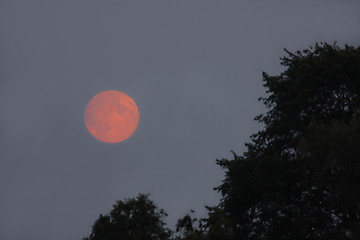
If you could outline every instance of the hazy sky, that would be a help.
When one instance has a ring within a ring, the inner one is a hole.
[[[62,0],[24,1],[2,0],[0,6],[0,240],[77,240],[89,234],[93,223],[100,213],[107,213],[116,200],[133,197],[140,193],[151,193],[150,198],[169,213],[168,222],[171,226],[192,208],[200,215],[206,214],[203,206],[216,204],[220,197],[212,188],[221,184],[224,172],[214,163],[217,158],[231,157],[231,149],[241,154],[250,135],[262,127],[253,120],[254,116],[264,111],[262,104],[257,102],[258,97],[266,95],[261,80],[261,71],[276,74],[283,70],[278,59],[284,55],[283,49],[301,50],[320,41],[346,43],[357,46],[360,42],[360,1],[340,0],[287,1],[207,0],[148,0],[144,1],[130,0]],[[139,107],[141,123],[132,138],[117,144],[106,144],[94,139],[84,125],[84,110],[89,100],[96,94],[105,90],[119,90],[131,96]]]

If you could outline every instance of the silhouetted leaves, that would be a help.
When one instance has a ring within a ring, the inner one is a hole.
[[[233,233],[231,239],[358,239],[360,196],[357,189],[358,185],[359,141],[358,121],[360,108],[360,49],[347,46],[342,50],[336,45],[318,44],[313,48],[295,53],[287,52],[289,56],[282,59],[282,63],[287,69],[277,77],[263,73],[264,85],[267,89],[268,97],[261,99],[270,111],[255,118],[265,124],[265,128],[252,136],[253,143],[247,144],[248,149],[243,156],[235,155],[232,160],[222,159],[217,162],[227,172],[222,184],[218,189],[223,197],[219,206],[231,224],[229,232]]]
[[[163,219],[166,215],[166,214],[163,210],[158,208],[152,201],[148,199],[148,195],[139,194],[136,198],[132,198],[124,201],[117,201],[109,215],[100,215],[93,225],[92,232],[89,237],[83,240],[164,240],[170,238],[170,231],[165,226]]]

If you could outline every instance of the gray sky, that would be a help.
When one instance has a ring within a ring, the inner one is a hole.
[[[135,196],[139,193],[152,193],[150,198],[169,213],[167,220],[171,226],[192,208],[200,215],[206,214],[203,206],[216,204],[220,196],[211,189],[221,183],[223,172],[215,163],[215,158],[231,158],[230,149],[241,154],[250,135],[260,129],[260,125],[253,121],[254,116],[265,110],[256,98],[265,95],[261,80],[261,71],[276,74],[283,70],[279,63],[279,57],[285,55],[282,49],[301,50],[320,41],[347,43],[358,46],[360,40],[360,1],[339,1],[253,1],[171,0],[163,1],[111,0],[24,1],[2,0],[0,6],[0,240],[77,240],[89,234],[92,225],[99,214],[108,212],[115,201]],[[132,138],[117,144],[106,144],[94,139],[87,131],[84,122],[84,110],[89,100],[96,94],[105,90],[119,90],[131,96],[140,108],[140,123]]]

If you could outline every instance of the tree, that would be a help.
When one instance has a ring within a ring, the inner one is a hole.
[[[299,148],[299,156],[297,160],[302,164],[304,184],[312,187],[310,191],[303,195],[301,199],[302,203],[314,202],[316,200],[321,200],[321,202],[313,203],[311,212],[307,215],[317,213],[322,216],[321,220],[326,219],[328,221],[317,221],[316,225],[327,223],[332,229],[320,232],[317,235],[326,233],[333,238],[346,239],[360,239],[360,152],[358,147],[360,142],[360,118],[355,118],[348,123],[336,122],[330,126],[323,124],[312,124],[309,128],[308,134],[300,141]],[[321,229],[327,229],[324,224]],[[318,217],[312,219],[317,220]]]
[[[163,209],[159,209],[148,197],[148,195],[140,194],[135,198],[131,198],[124,201],[117,201],[110,214],[102,215],[96,220],[92,228],[92,231],[89,237],[83,239],[85,240],[166,240],[170,237],[170,231],[165,226],[163,219],[167,215]]]
[[[185,216],[179,219],[176,225],[176,232],[179,234],[172,239],[177,240],[205,240],[204,235],[204,233],[201,218],[199,221],[198,219],[191,216],[191,215],[195,211],[191,210],[191,214],[186,214]]]
[[[292,53],[285,50],[289,56],[282,58],[281,64],[288,68],[278,76],[273,76],[263,73],[263,80],[269,96],[260,99],[270,111],[254,118],[265,125],[264,129],[252,136],[252,143],[246,144],[248,150],[241,156],[234,153],[231,160],[223,159],[216,161],[225,171],[225,178],[217,190],[223,195],[218,208],[229,224],[222,230],[232,239],[359,239],[358,230],[360,227],[360,196],[357,191],[360,182],[358,141],[359,137],[360,87],[360,48],[346,46],[342,48],[324,43],[303,51]],[[215,227],[219,227],[219,224],[209,225],[208,233]],[[209,215],[207,221],[211,222],[212,216]],[[348,133],[340,135],[342,131]]]

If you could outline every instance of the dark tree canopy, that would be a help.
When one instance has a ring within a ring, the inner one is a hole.
[[[348,46],[341,48],[336,45],[316,44],[314,48],[294,53],[287,51],[288,56],[283,58],[281,64],[288,69],[276,77],[263,73],[264,85],[267,89],[268,97],[261,99],[268,109],[268,113],[254,118],[265,125],[264,129],[252,136],[253,143],[247,144],[248,150],[241,156],[235,154],[232,160],[218,160],[218,164],[227,172],[222,184],[217,188],[223,196],[219,208],[232,224],[225,229],[232,239],[360,239],[357,231],[360,227],[360,195],[358,190],[360,182],[359,134],[360,88],[360,49]]]
[[[124,201],[117,201],[109,215],[100,215],[98,219],[95,222],[92,228],[92,232],[89,237],[88,237],[83,240],[164,240],[169,238],[170,232],[165,226],[163,219],[167,214],[156,206],[153,201],[149,200],[148,195],[139,194],[136,198],[132,198]]]
[[[176,225],[176,230],[177,234],[178,235],[173,237],[173,240],[203,240],[204,238],[204,234],[201,219],[200,222],[197,218],[193,218],[190,213],[185,215],[185,216],[179,219]],[[192,214],[195,211],[191,211]]]

